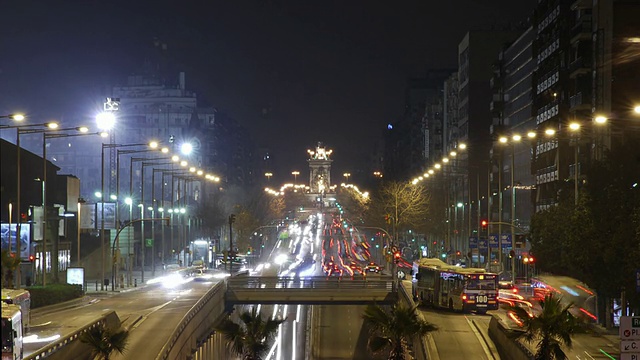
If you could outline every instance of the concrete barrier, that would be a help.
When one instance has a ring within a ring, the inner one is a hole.
[[[25,358],[25,360],[38,360],[46,358],[52,360],[58,360],[90,358],[92,348],[88,344],[82,343],[79,339],[80,335],[96,326],[104,326],[109,329],[114,330],[120,328],[121,324],[120,320],[114,311],[110,311],[87,325],[63,337]]]
[[[515,335],[512,330],[510,330],[495,316],[491,318],[489,325],[489,336],[495,345],[501,358],[513,360],[533,360],[534,356],[520,341],[515,339]]]
[[[156,360],[178,359],[189,359],[197,350],[203,339],[208,339],[213,332],[213,328],[220,318],[225,315],[224,301],[224,297],[226,289],[226,282],[222,281],[213,287],[193,306],[176,327],[168,342],[164,346],[156,358]]]

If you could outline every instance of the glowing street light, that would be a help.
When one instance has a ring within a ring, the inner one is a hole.
[[[297,183],[297,176],[301,173],[298,171],[294,171],[290,174],[294,175],[294,183]]]
[[[350,181],[349,180],[349,176],[350,178],[351,174],[347,172],[348,173],[344,173],[343,175],[346,179],[346,182]]]
[[[274,175],[270,172],[267,172],[264,174],[265,178],[266,176],[269,182],[270,180],[270,178]]]
[[[99,113],[96,117],[96,122],[99,129],[104,130],[109,130],[113,128],[115,124],[115,115],[111,112],[101,112],[103,113]]]
[[[181,145],[180,150],[182,154],[187,155],[191,154],[193,150],[193,147],[191,143],[186,142]]]
[[[599,115],[601,116],[596,116],[594,120],[597,124],[604,124],[608,121],[607,117],[603,116]]]
[[[23,114],[15,113],[16,114],[0,115],[0,119],[3,118],[8,118],[15,121],[19,122],[24,120],[25,118],[25,116]]]

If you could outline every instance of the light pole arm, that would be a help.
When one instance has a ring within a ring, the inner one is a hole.
[[[126,228],[127,228],[133,224],[138,222],[149,221],[166,221],[168,225],[171,219],[168,217],[164,217],[162,218],[145,218],[133,220],[128,223],[124,226],[118,230],[114,238],[112,246],[112,278],[115,272],[114,269],[116,265],[115,256],[115,245],[121,232]],[[112,281],[112,291],[116,290],[115,289],[115,283],[113,278]]]
[[[504,225],[509,226],[520,231],[525,232],[527,231],[523,229],[510,223],[504,222],[487,222],[488,225]]]

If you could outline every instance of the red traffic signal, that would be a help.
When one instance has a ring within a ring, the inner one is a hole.
[[[29,255],[29,258],[28,258],[30,262],[33,262],[35,260],[35,256],[33,255]]]
[[[482,228],[485,229],[486,229],[488,225],[488,221],[486,220],[482,220],[481,223]]]

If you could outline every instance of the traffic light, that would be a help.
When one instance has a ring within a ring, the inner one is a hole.
[[[35,256],[33,255],[29,255],[29,258],[28,258],[30,262],[36,261],[35,260]]]
[[[235,214],[231,214],[229,217],[229,224],[231,224],[235,223],[236,219],[236,215]]]
[[[394,254],[394,260],[396,264],[399,263],[400,259],[401,259],[401,255],[399,251],[396,251]]]
[[[481,236],[487,236],[488,238],[488,221],[483,219],[481,222]]]

